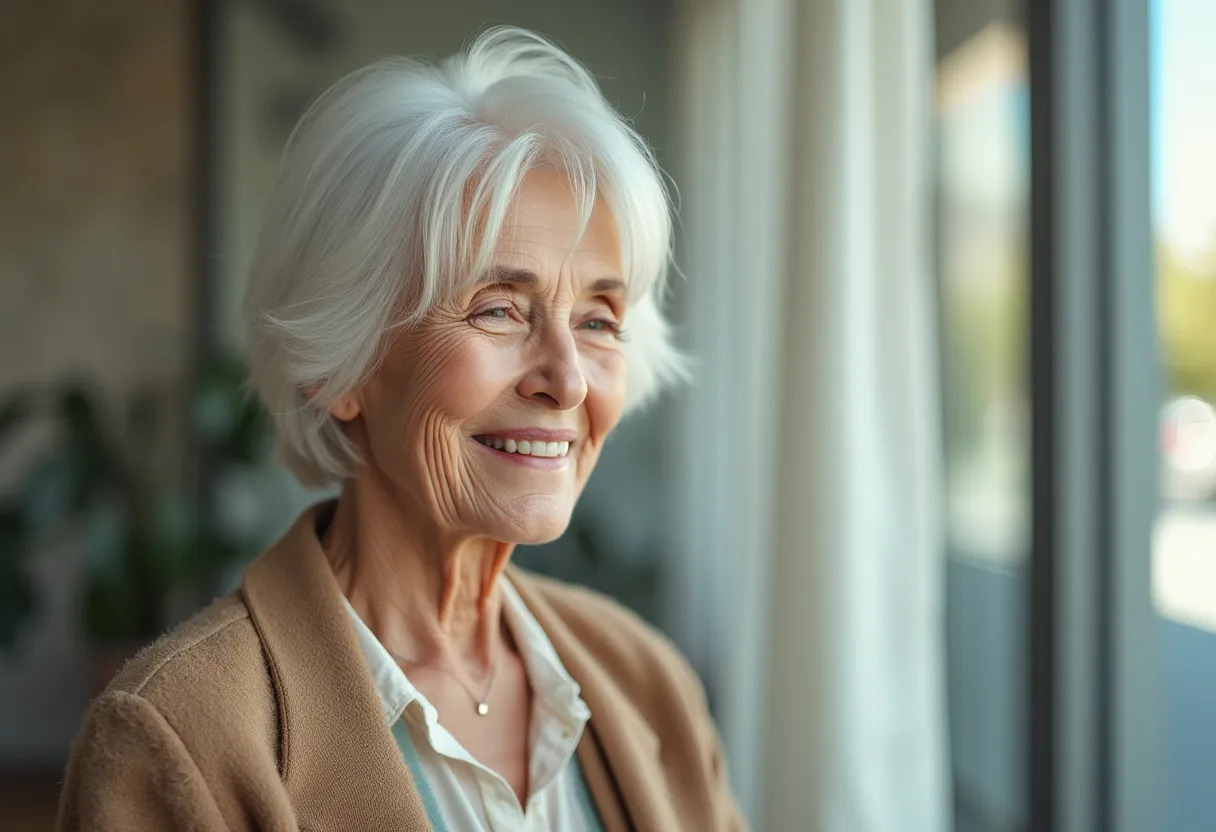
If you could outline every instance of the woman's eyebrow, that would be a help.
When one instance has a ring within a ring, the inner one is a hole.
[[[478,283],[480,285],[495,285],[502,284],[518,286],[533,286],[540,282],[539,277],[533,271],[523,268],[500,266],[494,266],[488,270]],[[627,286],[622,279],[614,277],[602,277],[595,280],[588,289],[589,294],[617,293],[622,294],[627,294]]]
[[[539,283],[539,277],[533,272],[527,269],[499,266],[491,267],[478,283],[484,285],[510,284],[520,286],[531,286]]]
[[[610,293],[616,293],[625,294],[627,286],[622,279],[611,277],[604,277],[596,280],[592,284],[589,291],[593,294]]]

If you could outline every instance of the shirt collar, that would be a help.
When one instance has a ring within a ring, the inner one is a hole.
[[[509,627],[518,647],[537,701],[548,712],[574,730],[581,730],[591,715],[589,709],[581,696],[579,686],[566,670],[550,640],[509,580],[500,577],[496,585],[503,597],[504,623]],[[359,645],[367,663],[386,723],[392,725],[403,716],[411,704],[417,703],[427,731],[431,733],[438,720],[437,710],[411,682],[391,655],[361,618],[344,596],[343,602],[348,613]]]
[[[580,687],[563,665],[551,641],[509,580],[499,578],[498,586],[503,595],[504,618],[519,648],[535,695],[545,707],[572,726],[580,728],[590,717],[589,708],[581,697]]]

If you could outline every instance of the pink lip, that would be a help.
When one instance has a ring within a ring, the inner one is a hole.
[[[554,442],[569,442],[574,443],[579,439],[576,431],[550,430],[535,428],[521,428],[519,429],[505,429],[476,434],[477,436],[504,439],[511,438],[519,440]]]

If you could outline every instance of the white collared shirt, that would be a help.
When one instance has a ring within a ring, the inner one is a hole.
[[[401,719],[447,828],[471,832],[561,832],[584,829],[585,791],[573,757],[590,713],[577,685],[563,666],[550,641],[508,580],[500,578],[497,585],[503,596],[504,621],[519,648],[533,692],[533,700],[529,741],[529,794],[526,807],[521,807],[514,791],[501,775],[478,762],[439,721],[436,709],[414,685],[345,598],[346,606],[381,702],[384,717],[390,728]]]

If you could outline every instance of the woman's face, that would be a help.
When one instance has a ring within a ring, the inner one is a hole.
[[[508,542],[535,543],[552,540],[563,532],[606,438],[619,420],[624,400],[627,370],[619,335],[626,306],[618,240],[612,216],[600,202],[576,246],[577,208],[565,177],[554,171],[535,171],[525,178],[501,233],[492,273],[471,290],[433,309],[422,323],[396,335],[376,373],[358,390],[339,400],[330,411],[348,424],[349,433],[362,450],[369,475],[450,532],[484,535]]]

